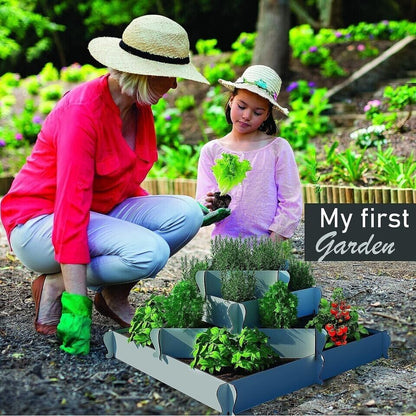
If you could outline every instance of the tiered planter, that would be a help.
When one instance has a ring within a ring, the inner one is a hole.
[[[190,367],[186,362],[167,353],[188,357],[193,337],[192,330],[185,329],[185,335],[179,330],[159,329],[152,334],[152,339],[157,339],[156,348],[138,346],[132,342],[128,342],[127,330],[109,331],[104,335],[104,341],[108,351],[107,358],[115,358],[180,391],[223,414],[238,414],[255,406],[313,384],[320,384],[326,379],[379,358],[387,356],[390,339],[386,332],[370,330],[370,335],[358,341],[352,342],[344,346],[323,350],[325,336],[314,330],[300,329],[279,330],[275,329],[260,329],[270,337],[270,343],[283,359],[294,360],[270,369],[230,381],[226,381],[220,378]]]
[[[211,324],[229,328],[232,333],[240,333],[243,327],[261,327],[258,304],[258,299],[262,297],[270,286],[278,280],[289,283],[289,274],[285,271],[255,271],[256,283],[255,295],[256,299],[240,303],[224,300],[221,294],[221,279],[219,271],[199,271],[196,275],[196,280],[199,288],[206,301],[204,315],[204,321]],[[321,297],[321,289],[316,287],[291,292],[298,297],[297,318],[317,314]]]
[[[274,330],[276,338],[272,341],[272,348],[277,343],[280,356],[291,361],[273,368],[230,381],[226,381],[220,378],[190,367],[189,365],[177,358],[164,354],[149,347],[138,346],[128,340],[127,335],[116,331],[108,331],[104,336],[104,341],[108,351],[107,358],[114,357],[136,368],[212,408],[225,414],[237,414],[267,401],[315,383],[320,383],[319,375],[322,370],[323,361],[321,353],[326,338],[314,330],[304,330],[300,333],[293,332],[278,334],[279,330]],[[289,355],[285,357],[284,353],[289,351]],[[169,347],[178,350],[175,346]]]

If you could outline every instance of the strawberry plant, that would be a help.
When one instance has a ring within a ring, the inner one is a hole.
[[[306,324],[306,327],[315,327],[319,332],[324,328],[329,336],[324,348],[329,348],[335,346],[345,345],[348,341],[359,340],[362,335],[367,335],[368,331],[363,325],[358,322],[359,317],[358,308],[350,305],[345,298],[342,288],[335,288],[330,301],[322,297],[318,314]]]

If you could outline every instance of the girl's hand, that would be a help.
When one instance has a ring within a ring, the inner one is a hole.
[[[272,241],[276,241],[278,242],[285,241],[287,238],[280,235],[272,231],[270,233],[270,239],[272,239]]]
[[[214,192],[208,192],[205,199],[205,205],[208,209],[212,210],[213,206],[213,202],[215,198],[214,197]]]

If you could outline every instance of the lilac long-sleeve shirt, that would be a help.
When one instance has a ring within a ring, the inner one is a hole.
[[[267,235],[272,231],[284,237],[289,238],[294,234],[301,218],[303,205],[301,187],[298,170],[291,146],[285,139],[278,137],[262,148],[248,151],[233,151],[223,146],[219,140],[213,140],[204,145],[201,151],[198,167],[198,173],[196,195],[197,200],[204,204],[207,192],[213,192],[218,191],[218,186],[211,169],[218,159],[222,157],[222,153],[237,154],[241,160],[245,159],[250,161],[252,170],[248,171],[244,180],[241,184],[233,188],[229,193],[232,199],[230,205],[231,215],[215,225],[211,236],[221,235],[235,238]]]

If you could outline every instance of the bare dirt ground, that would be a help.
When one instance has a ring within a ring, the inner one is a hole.
[[[10,252],[2,232],[0,253],[0,414],[217,414],[213,410],[114,358],[108,359],[102,337],[107,330],[118,328],[113,322],[93,312],[91,353],[84,357],[72,356],[60,351],[56,339],[38,334],[33,329],[34,306],[31,296],[30,283],[35,276],[18,262]],[[286,395],[252,409],[252,414],[326,414],[330,415],[355,414],[413,414],[416,410],[416,341],[415,336],[416,262],[325,262],[313,264],[314,276],[325,297],[329,297],[334,287],[341,287],[352,303],[363,307],[362,319],[368,328],[388,331],[391,341],[388,359],[383,358],[339,375],[319,385],[314,385]],[[155,280],[141,282],[131,296],[131,303],[137,306],[152,293],[164,293],[180,276],[180,265],[182,256],[204,258],[210,251],[210,228],[202,228],[199,234],[180,252],[171,258],[165,268]],[[299,256],[303,255],[303,225],[301,225],[293,240],[294,249]]]

